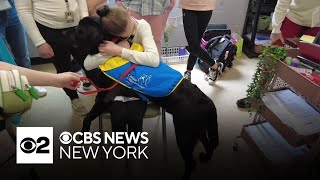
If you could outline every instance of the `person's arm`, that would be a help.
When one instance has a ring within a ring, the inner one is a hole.
[[[166,13],[170,13],[173,8],[174,8],[176,1],[177,0],[170,0],[170,2],[166,10]]]
[[[38,51],[40,56],[43,58],[50,58],[54,56],[54,53],[52,48],[51,47],[45,40],[41,34],[37,26],[33,16],[33,8],[31,0],[15,0],[15,4],[18,15],[22,25],[33,42]]]
[[[282,23],[284,20],[287,14],[287,12],[291,3],[292,3],[292,0],[278,0],[272,19],[272,26],[273,28],[272,33],[281,33],[281,29]]]
[[[80,82],[80,75],[73,73],[69,72],[57,74],[48,73],[25,68],[14,65],[9,64],[4,62],[0,62],[0,70],[11,70],[15,69],[19,71],[21,74],[26,76],[30,84],[36,86],[52,86],[62,88],[76,89],[78,86]]]
[[[90,17],[91,16],[96,14],[96,10],[98,6],[105,4],[108,4],[108,0],[87,0],[87,4]]]
[[[79,8],[80,13],[80,17],[81,19],[88,16],[89,15],[88,12],[87,0],[77,0]]]
[[[84,61],[84,68],[88,71],[92,70],[96,68],[100,65],[107,61],[109,59],[113,57],[111,56],[106,56],[99,53],[98,54],[92,55],[87,55],[86,59]],[[130,47],[129,43],[126,41],[120,41],[117,45],[123,48],[125,48],[129,49]]]
[[[98,54],[92,55],[88,55],[84,61],[84,68],[88,71],[92,70],[96,68],[98,68],[99,65],[104,63],[105,62],[112,57],[110,56],[104,56],[99,53]]]
[[[124,48],[122,48],[121,57],[127,59],[132,62],[138,64],[154,67],[158,67],[160,63],[160,58],[158,52],[158,50],[153,37],[150,25],[145,21],[142,21],[142,25],[141,23],[138,30],[137,28],[137,33],[141,33],[138,35],[141,36],[142,40],[141,44],[144,48],[144,52],[137,52],[137,51]]]
[[[18,13],[19,18],[28,35],[29,35],[35,46],[37,47],[40,45],[45,43],[46,42],[44,38],[42,36],[37,26],[33,16],[33,12],[32,1],[30,0],[15,0],[15,6]]]

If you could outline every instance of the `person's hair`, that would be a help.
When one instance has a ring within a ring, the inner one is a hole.
[[[130,18],[130,16],[123,8],[117,7],[111,7],[111,9],[108,5],[104,5],[97,9],[97,13],[101,18],[101,22],[103,30],[109,32],[109,33],[114,35],[117,36],[125,32],[127,26]]]

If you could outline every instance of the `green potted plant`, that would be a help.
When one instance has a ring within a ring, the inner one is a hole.
[[[169,40],[170,36],[173,31],[173,24],[168,22],[167,22],[164,32],[165,49],[166,57],[170,56],[169,55],[168,52],[169,54],[168,48],[169,44]]]
[[[252,108],[256,108],[257,112],[262,112],[263,108],[263,103],[262,98],[268,93],[269,87],[269,85],[275,73],[278,61],[282,60],[285,58],[287,54],[287,50],[283,47],[275,46],[269,46],[264,49],[262,53],[259,57],[259,60],[255,74],[253,76],[251,84],[248,86],[247,93],[247,100],[246,104],[252,105],[247,108],[251,115],[252,109]]]

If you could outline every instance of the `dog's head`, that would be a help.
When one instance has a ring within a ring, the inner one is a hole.
[[[70,31],[66,32],[66,36],[70,38],[72,43],[74,47],[80,48],[82,52],[86,52],[86,53],[91,55],[99,53],[98,49],[99,45],[99,44],[103,42],[103,40],[109,40],[113,37],[110,34],[103,32],[102,27],[100,23],[100,17],[94,16],[90,17],[87,17],[83,18],[75,28],[73,31]]]

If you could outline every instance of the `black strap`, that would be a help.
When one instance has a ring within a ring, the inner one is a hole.
[[[216,36],[218,37],[211,38],[208,42],[205,48],[205,49],[209,50],[209,48],[216,44],[220,41],[221,38],[223,38],[223,36]]]

